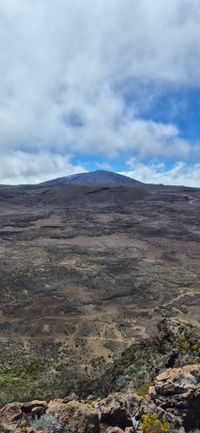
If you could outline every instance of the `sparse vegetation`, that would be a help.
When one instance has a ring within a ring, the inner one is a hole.
[[[107,371],[104,378],[102,378],[99,385],[103,390],[120,391],[132,390],[136,391],[138,395],[145,396],[147,389],[151,384],[159,371],[168,367],[180,367],[186,364],[194,364],[200,362],[200,349],[199,351],[200,329],[182,320],[173,318],[161,321],[159,325],[159,332],[153,337],[145,340],[138,344],[134,344],[118,357],[114,360],[114,366],[111,366]]]
[[[20,423],[20,427],[21,431],[20,433],[27,433],[27,420],[26,419],[22,419]]]
[[[153,413],[154,414],[150,414],[144,415],[142,425],[141,423],[141,427],[144,433],[168,433],[170,429],[170,425],[168,422],[164,421],[165,422],[160,421],[157,415]]]
[[[59,433],[64,432],[64,425],[59,419],[57,415],[58,414],[45,414],[31,422],[31,426],[36,430],[41,430],[48,433]]]
[[[28,400],[40,397],[44,399],[61,397],[73,390],[82,397],[86,397],[89,393],[102,396],[111,391],[135,390],[141,395],[145,395],[147,386],[161,369],[200,361],[200,339],[196,330],[181,323],[164,324],[155,338],[145,339],[156,334],[156,323],[162,318],[177,315],[198,319],[200,267],[198,254],[200,221],[199,214],[199,190],[171,187],[116,187],[93,192],[94,186],[71,185],[51,188],[47,186],[0,187],[0,229],[1,233],[0,270],[1,303],[0,314],[1,321],[0,356],[0,404],[16,400]],[[194,200],[189,208],[186,198]]]
[[[48,374],[49,367],[47,363],[41,362],[37,359],[30,358],[32,359],[23,360],[20,366],[17,359],[15,363],[7,364],[9,363],[0,364],[0,404],[3,404],[9,401],[21,400],[22,395],[24,400],[31,400],[35,398],[39,395],[45,398],[51,397],[52,393],[56,394],[57,385],[56,380],[56,374]]]
[[[140,386],[136,391],[136,393],[138,396],[145,397],[147,395],[148,395],[149,388],[153,383],[153,382],[151,383],[145,383]]]

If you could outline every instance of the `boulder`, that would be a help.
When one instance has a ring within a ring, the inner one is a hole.
[[[17,403],[10,403],[6,405],[1,409],[0,410],[0,419],[2,423],[8,424],[20,419],[20,418],[22,415],[22,405],[23,404],[15,402]]]
[[[20,419],[24,416],[28,415],[32,416],[38,414],[40,415],[44,413],[48,407],[48,405],[46,401],[34,400],[34,401],[23,403],[10,403],[6,405],[1,409],[0,410],[0,418],[1,422],[5,424],[9,424],[19,420]]]
[[[127,427],[132,427],[132,418],[138,411],[143,399],[139,397],[132,393],[128,393],[123,395],[119,394],[110,395],[104,399],[99,402],[99,407],[101,414],[101,422],[109,426],[113,426],[113,427],[117,426],[123,429]]]
[[[59,400],[50,402],[47,413],[57,413],[60,420],[62,422],[67,426],[68,430],[72,433],[100,433],[100,428],[99,415],[98,410],[91,408],[89,405],[81,403],[77,401],[72,401],[65,403]]]
[[[200,409],[200,363],[195,365],[187,365],[181,368],[168,369],[156,377],[155,386],[151,388],[149,392],[156,405],[159,406],[167,412],[172,414],[182,420],[182,424],[186,431],[192,430],[200,428],[200,415],[199,417]]]
[[[24,403],[21,406],[22,411],[25,413],[30,413],[37,409],[38,407],[43,408],[43,412],[44,411],[48,408],[48,405],[46,401],[34,400],[33,401]]]

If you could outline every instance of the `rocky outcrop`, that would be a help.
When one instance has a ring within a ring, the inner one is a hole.
[[[63,399],[58,399],[48,402],[35,400],[27,403],[11,403],[3,407],[0,411],[0,433],[20,433],[25,430],[28,433],[38,433],[44,431],[51,433],[65,431],[72,433],[133,433],[141,430],[144,420],[153,420],[160,426],[165,425],[165,430],[155,430],[159,433],[163,431],[168,432],[186,432],[200,427],[200,365],[187,365],[182,368],[169,369],[163,372],[156,377],[154,386],[149,388],[149,394],[146,398],[138,396],[131,392],[125,394],[119,393],[113,394],[102,400],[93,400],[91,397],[84,401],[79,401],[76,395],[74,394]]]
[[[200,364],[195,365],[187,365],[182,368],[169,369],[160,374],[156,377],[155,384],[150,390],[150,395],[156,404],[169,413],[171,413],[182,420],[182,424],[187,431],[200,428]]]
[[[147,392],[148,385],[152,384],[157,374],[161,371],[167,370],[170,368],[177,368],[182,367],[187,364],[195,364],[199,362],[200,356],[200,328],[196,327],[181,319],[175,318],[169,318],[161,321],[158,326],[158,333],[150,338],[145,339],[132,345],[115,359],[106,372],[100,379],[100,384],[99,389],[104,389],[103,396],[112,392],[119,392],[122,388],[125,392],[138,390],[141,395],[145,395]]]
[[[69,401],[70,398],[53,400],[48,403],[44,402],[37,402],[37,406],[33,401],[25,404],[18,403],[6,405],[1,411],[1,424],[0,433],[21,433],[24,420],[26,427],[26,433],[39,433],[39,430],[34,427],[34,421],[36,410],[38,408],[37,419],[43,420],[41,425],[49,425],[49,417],[55,417],[63,428],[72,433],[132,433],[136,431],[142,421],[143,415],[154,413],[161,419],[166,419],[170,421],[171,426],[175,426],[174,420],[172,415],[168,414],[162,409],[151,402],[139,397],[132,393],[126,394],[117,394],[111,395],[104,399],[94,401],[90,400],[82,402],[75,400]],[[39,408],[43,408],[45,414],[40,415]],[[48,433],[54,432],[54,430],[50,431],[46,429]]]

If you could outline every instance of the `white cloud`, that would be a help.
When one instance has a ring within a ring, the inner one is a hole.
[[[137,87],[137,79],[147,82],[156,81],[179,85],[200,86],[200,34],[199,30],[200,4],[198,0],[129,0],[75,0],[71,2],[63,0],[1,0],[0,5],[0,149],[2,155],[20,151],[24,154],[27,150],[36,155],[43,152],[69,155],[100,154],[111,159],[123,153],[137,154],[141,157],[156,155],[186,159],[193,148],[198,155],[199,144],[190,143],[185,140],[176,125],[167,122],[159,123],[143,119],[140,114],[140,103],[133,102],[130,108],[119,89],[128,81]],[[146,100],[151,94],[151,89],[149,85]],[[5,178],[0,171],[0,181]]]
[[[166,168],[165,163],[154,163],[147,165],[143,163],[138,161],[133,157],[127,164],[129,168],[128,170],[122,173],[123,174],[136,179],[142,182],[147,183],[157,184],[174,185],[185,185],[193,187],[200,187],[200,163],[195,163],[190,165],[182,161],[177,162],[171,168]]]
[[[103,163],[96,162],[95,164],[98,170],[99,168],[99,170],[112,171],[113,169],[113,168],[110,164],[106,162],[101,162]]]
[[[15,152],[11,152],[3,157],[0,162],[1,183],[6,184],[26,184],[37,183],[48,180],[55,177],[55,178],[69,175],[86,171],[82,165],[74,165],[70,162],[70,158],[67,158],[57,154],[44,153],[32,154],[25,153],[20,151]]]

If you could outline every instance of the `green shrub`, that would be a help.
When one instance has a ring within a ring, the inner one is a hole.
[[[159,420],[156,414],[152,413],[153,414],[144,415],[142,424],[141,426],[144,433],[168,433],[170,428],[170,424],[169,423],[165,421],[163,422]]]
[[[141,384],[141,386],[136,390],[136,394],[140,397],[146,397],[144,396],[148,395],[149,389],[152,384],[153,383],[143,383],[145,384]]]

